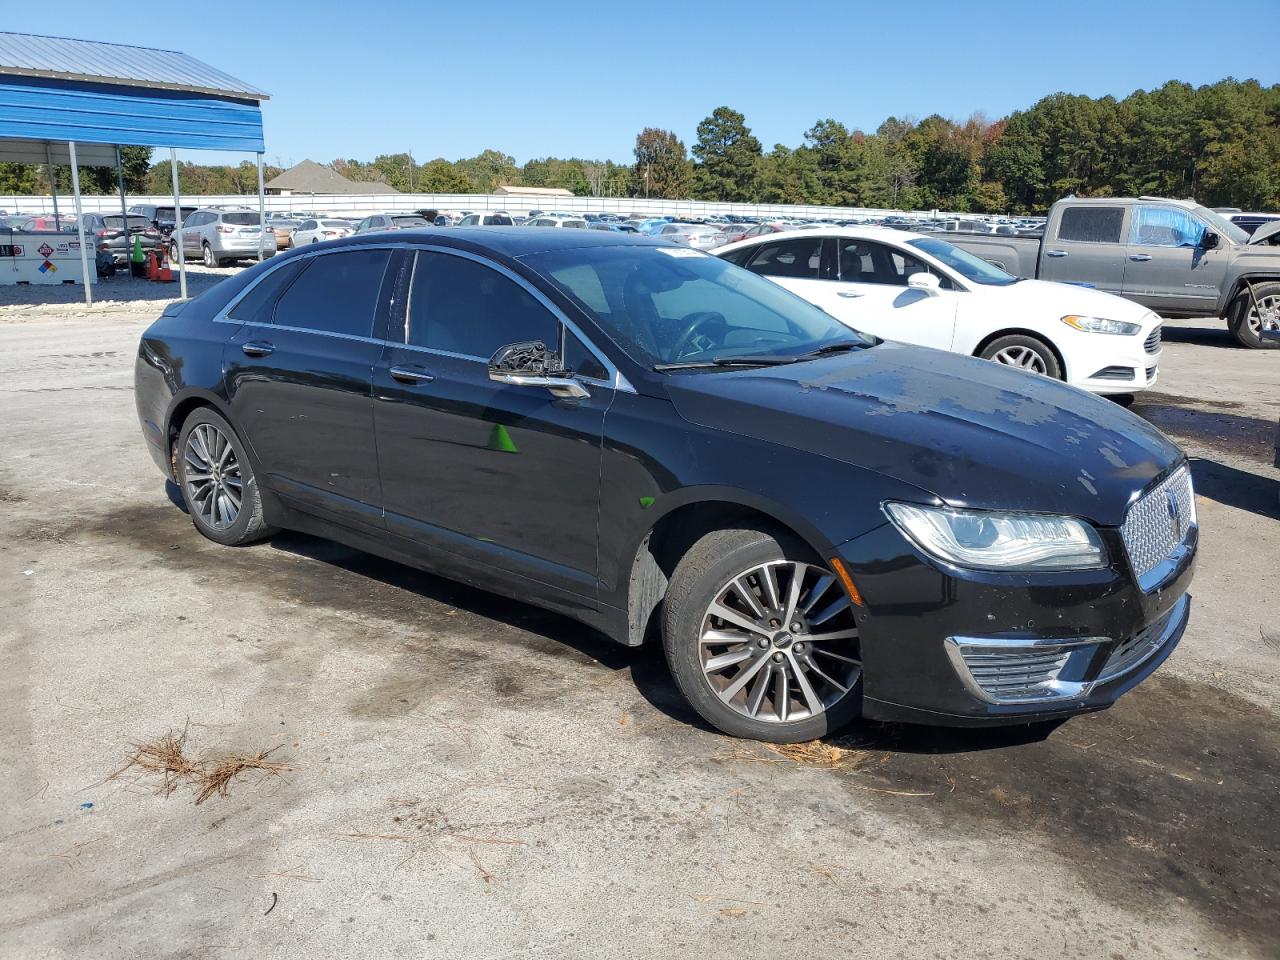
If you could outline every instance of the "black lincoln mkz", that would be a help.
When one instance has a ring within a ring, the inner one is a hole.
[[[660,639],[678,687],[706,720],[730,734],[779,741],[808,740],[861,716],[941,724],[1024,723],[1106,707],[1167,658],[1186,626],[1197,529],[1190,473],[1183,454],[1155,429],[1117,406],[1064,385],[978,360],[863,337],[768,281],[714,257],[658,241],[579,231],[482,228],[363,235],[279,256],[165,312],[143,335],[136,367],[137,407],[151,454],[180,489],[198,531],[219,543],[239,546],[284,528],[310,532],[565,613],[630,646]]]

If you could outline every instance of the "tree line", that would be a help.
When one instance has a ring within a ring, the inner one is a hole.
[[[1153,195],[1193,197],[1208,205],[1263,209],[1280,208],[1280,86],[1228,79],[1201,88],[1175,81],[1121,99],[1057,93],[995,122],[978,113],[960,122],[934,114],[921,120],[889,117],[872,133],[850,128],[835,118],[821,118],[805,131],[799,147],[776,144],[766,152],[742,113],[727,106],[718,107],[698,125],[690,148],[673,131],[648,127],[636,135],[633,164],[547,156],[518,164],[513,156],[490,148],[471,158],[418,162],[408,153],[380,155],[370,161],[336,158],[328,166],[351,180],[382,182],[404,193],[490,193],[499,185],[565,188],[580,196],[612,196],[1008,213],[1038,213],[1062,196]],[[180,186],[185,195],[256,193],[256,167],[247,161],[237,166],[180,165]],[[147,148],[126,148],[126,188],[131,192],[165,194],[171,189],[168,163],[150,166]],[[47,194],[49,173],[44,167],[0,163],[0,194]],[[115,171],[87,169],[82,174],[85,192],[115,192]],[[70,190],[69,170],[57,168],[60,193]],[[267,167],[268,180],[281,168]]]

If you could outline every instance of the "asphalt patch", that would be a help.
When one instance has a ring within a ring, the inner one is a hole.
[[[1228,412],[1241,406],[1228,401],[1208,402],[1167,395],[1155,395],[1151,399],[1140,395],[1130,410],[1179,440],[1192,441],[1220,452],[1269,465],[1273,462],[1277,419],[1256,417]]]
[[[898,725],[859,727],[831,740],[837,745],[887,753],[888,760],[842,776],[859,804],[871,798],[942,829],[989,837],[1015,833],[1032,835],[1073,868],[1091,891],[1123,908],[1155,915],[1175,903],[1187,904],[1229,941],[1275,956],[1280,949],[1280,835],[1273,799],[1280,794],[1280,723],[1269,711],[1219,688],[1158,673],[1108,710],[1052,726],[954,730]]]

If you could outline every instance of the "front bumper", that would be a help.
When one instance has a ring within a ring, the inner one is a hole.
[[[1108,353],[1092,352],[1084,362],[1077,361],[1068,376],[1068,382],[1075,386],[1097,394],[1127,394],[1139,392],[1152,386],[1157,382],[1162,351],[1148,353],[1139,346],[1138,350],[1131,349]]]
[[[1190,598],[1186,592],[1193,575],[1198,532],[1193,526],[1184,552],[1161,585],[1145,593],[1132,576],[1118,531],[1102,530],[1113,564],[1102,570],[1007,574],[946,568],[919,553],[893,526],[887,524],[841,547],[839,552],[865,602],[858,619],[864,669],[863,714],[873,719],[959,726],[1023,723],[1065,717],[1105,708],[1150,675],[1175,649],[1190,619]]]

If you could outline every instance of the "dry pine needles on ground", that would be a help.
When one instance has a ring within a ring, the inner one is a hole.
[[[189,724],[178,734],[172,731],[150,741],[133,741],[133,752],[124,766],[110,775],[107,780],[120,779],[131,771],[161,776],[161,782],[154,788],[161,796],[168,797],[181,786],[188,786],[196,791],[195,805],[199,805],[212,796],[228,797],[231,783],[242,774],[257,771],[265,777],[278,777],[295,768],[284,762],[269,759],[279,746],[249,754],[234,754],[194,759],[186,754]]]

